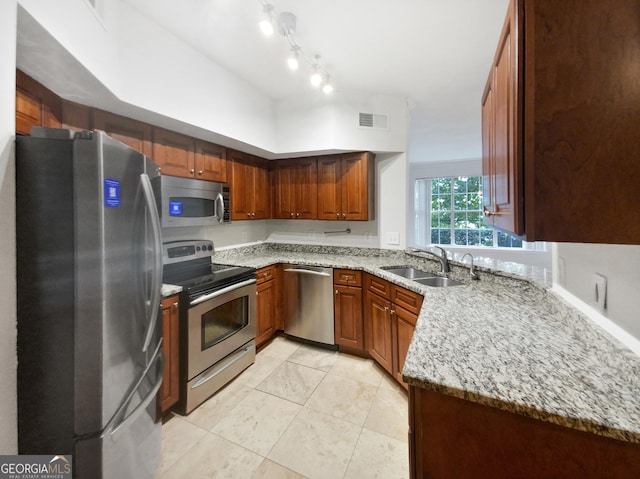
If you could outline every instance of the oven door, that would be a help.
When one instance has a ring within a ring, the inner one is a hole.
[[[200,298],[193,300],[188,310],[188,381],[256,337],[256,327],[255,323],[256,307],[256,283],[254,278],[222,289]]]

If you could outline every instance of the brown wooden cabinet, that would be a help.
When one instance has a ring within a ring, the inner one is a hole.
[[[276,319],[278,299],[277,276],[277,269],[276,265],[271,265],[257,270],[256,275],[257,284],[256,289],[257,302],[256,307],[256,347],[260,346],[271,339],[277,330]]]
[[[402,378],[402,370],[423,300],[422,295],[393,284],[383,279],[370,275],[365,275],[364,283],[365,291],[364,309],[365,313],[365,346],[370,355],[383,367],[402,385],[407,389],[407,385]]]
[[[31,127],[34,126],[61,128],[62,108],[61,99],[51,91],[21,71],[16,69],[16,133],[25,134],[30,134]]]
[[[74,131],[93,130],[92,113],[92,109],[83,105],[63,100],[62,103],[62,117],[61,128],[66,128]]]
[[[163,382],[159,391],[158,396],[159,408],[162,415],[166,412],[179,400],[179,319],[178,296],[172,296],[162,300],[163,351],[165,358],[165,369]]]
[[[116,139],[149,157],[153,157],[152,128],[150,125],[131,119],[100,110],[93,110],[93,128],[104,131],[110,136]],[[161,165],[164,173],[170,174],[163,165]],[[158,154],[162,157],[159,150]],[[163,140],[160,136],[158,139]],[[163,153],[168,153],[163,150]]]
[[[363,295],[362,290],[362,272],[358,271],[339,269],[334,269],[334,287],[335,291],[334,300],[335,342],[338,346],[342,346],[357,351],[364,351]]]
[[[374,184],[374,168],[373,163],[374,155],[368,152],[323,156],[318,159],[318,219],[325,220],[373,220],[375,211],[373,200],[375,195]]]
[[[274,191],[273,206],[273,217],[280,219],[317,219],[317,158],[311,157],[275,161],[273,165],[273,187]]]
[[[162,174],[192,178],[195,172],[194,166],[195,158],[195,143],[194,139],[172,131],[159,128],[153,128],[153,159],[161,168]]]
[[[234,150],[228,150],[231,172],[230,178],[231,196],[231,220],[244,220],[267,219],[271,217],[271,205],[270,176],[267,160]]]
[[[483,98],[483,172],[493,204],[488,205],[488,222],[508,231],[520,233],[529,241],[547,241],[640,244],[640,212],[637,207],[637,187],[632,178],[640,178],[639,143],[634,140],[640,130],[640,104],[637,100],[637,78],[624,70],[629,58],[640,58],[640,43],[636,41],[637,1],[629,0],[606,3],[596,0],[585,0],[569,10],[564,3],[547,0],[511,0],[507,16]]]
[[[223,183],[227,183],[228,179],[227,170],[227,165],[226,148],[221,146],[204,141],[195,139],[195,155],[194,178],[202,180],[219,182]]]
[[[416,479],[428,478],[433,479],[457,478],[496,479],[580,478],[584,479],[637,477],[640,470],[640,445],[612,439],[560,426],[484,405],[417,387],[411,385],[409,393],[409,423],[410,477]]]

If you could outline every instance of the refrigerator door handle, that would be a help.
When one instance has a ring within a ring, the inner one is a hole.
[[[120,432],[126,430],[128,424],[134,421],[147,407],[151,401],[155,399],[164,379],[163,370],[164,372],[164,355],[162,349],[162,340],[160,340],[154,354],[154,358],[145,369],[143,373],[133,389],[127,398],[122,404],[114,416],[114,419],[124,413],[139,387],[144,379],[156,362],[160,362],[159,369],[160,373],[153,386],[143,400],[138,405],[135,409],[126,416],[121,418],[116,425],[107,428],[105,435],[109,434],[112,439],[116,440]]]
[[[149,346],[154,333],[158,317],[158,311],[161,297],[162,277],[163,266],[162,265],[162,247],[161,226],[159,216],[157,210],[151,182],[148,175],[143,173],[140,178],[145,201],[150,216],[153,236],[154,252],[154,267],[152,281],[150,302],[148,307],[149,315],[142,351],[146,352]]]

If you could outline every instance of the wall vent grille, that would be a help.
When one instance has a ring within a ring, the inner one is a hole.
[[[363,128],[384,129],[388,129],[388,115],[384,114],[379,114],[360,112],[359,115],[359,126]]]

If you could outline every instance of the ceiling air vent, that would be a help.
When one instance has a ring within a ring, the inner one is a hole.
[[[383,114],[379,114],[367,113],[359,112],[359,126],[363,128],[384,129],[388,129],[388,115]]]

